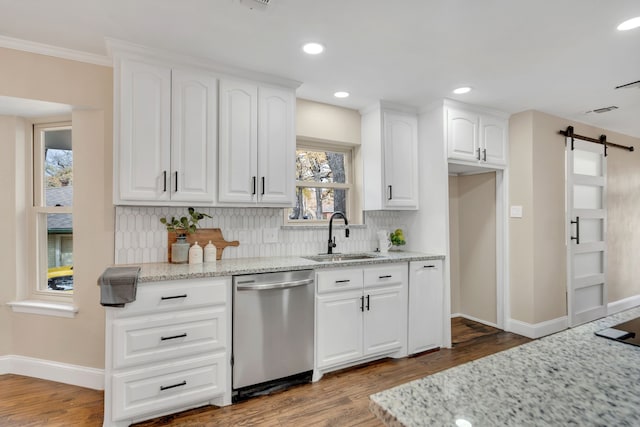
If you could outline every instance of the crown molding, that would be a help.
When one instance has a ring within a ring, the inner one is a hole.
[[[49,56],[92,64],[96,65],[113,67],[112,61],[109,57],[70,49],[19,39],[0,35],[0,47],[29,52]]]

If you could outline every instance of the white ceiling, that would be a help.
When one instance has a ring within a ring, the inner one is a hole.
[[[420,107],[447,97],[512,113],[534,109],[640,138],[640,88],[614,90],[615,86],[640,80],[640,28],[620,33],[615,27],[624,20],[640,15],[640,2],[636,0],[520,0],[271,0],[266,10],[250,9],[237,0],[0,0],[0,35],[106,56],[104,36],[205,58],[223,64],[273,74],[303,82],[297,93],[300,97],[352,108],[361,108],[380,99]],[[315,57],[305,56],[300,49],[302,43],[314,40],[326,45],[325,53]],[[462,85],[472,86],[474,91],[466,95],[453,95],[450,90]],[[619,106],[618,110],[602,114],[584,112],[612,105]],[[331,96],[336,90],[347,90],[353,95],[344,101]]]

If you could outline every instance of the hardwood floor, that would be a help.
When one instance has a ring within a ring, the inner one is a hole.
[[[460,318],[452,319],[453,348],[430,352],[399,360],[387,359],[362,366],[327,374],[317,383],[301,385],[272,395],[255,398],[225,408],[205,407],[136,424],[136,427],[177,426],[205,427],[212,426],[375,426],[381,425],[369,411],[369,395],[418,378],[531,341],[523,337]],[[0,380],[0,426],[6,427],[11,426],[102,426],[103,407],[102,392],[53,382],[14,375],[1,375]]]

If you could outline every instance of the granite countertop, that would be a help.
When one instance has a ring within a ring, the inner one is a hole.
[[[447,426],[466,425],[475,427],[488,426],[637,426],[640,422],[640,347],[634,346],[595,336],[594,332],[640,316],[640,306],[575,328],[566,330],[496,354],[482,358],[373,395],[370,404],[371,411],[388,426]],[[468,423],[457,421],[464,418]]]
[[[420,253],[399,251],[391,251],[386,254],[382,254],[374,252],[368,252],[373,258],[335,262],[319,262],[300,257],[266,257],[227,259],[220,260],[213,263],[195,264],[197,265],[162,263],[149,263],[141,264],[141,270],[139,274],[138,283],[194,278],[225,276],[281,271],[327,268],[335,268],[401,262],[417,261],[435,259],[444,259],[444,255],[433,255]]]

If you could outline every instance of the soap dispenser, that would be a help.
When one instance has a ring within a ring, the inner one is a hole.
[[[189,264],[201,264],[203,261],[203,250],[201,246],[199,246],[197,240],[189,250]]]
[[[204,262],[207,263],[215,262],[217,259],[217,249],[213,243],[212,245],[211,239],[208,244],[205,246],[204,251]]]

